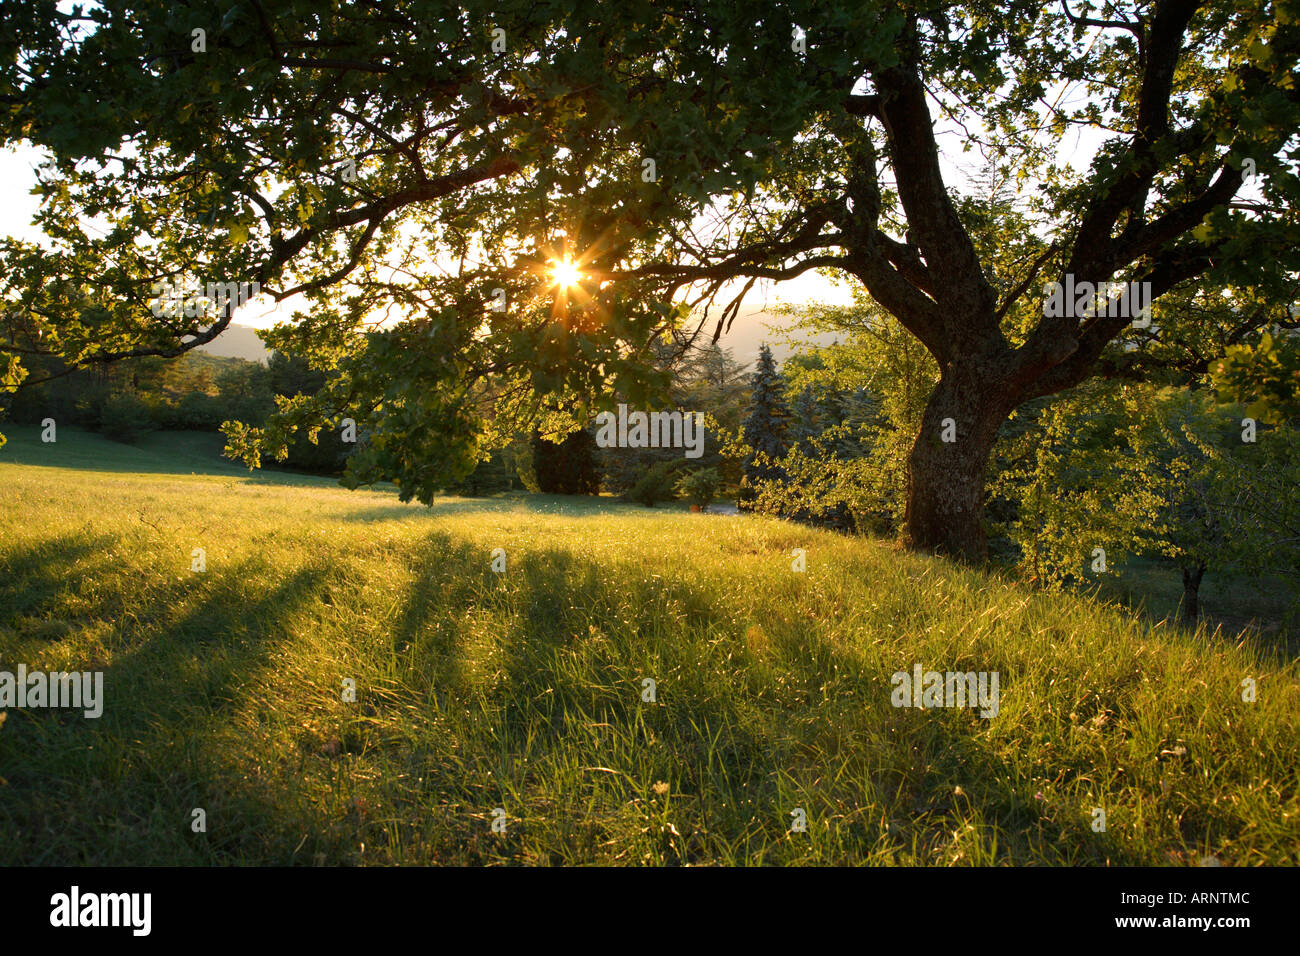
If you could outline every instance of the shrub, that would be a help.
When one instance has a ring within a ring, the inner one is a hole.
[[[689,502],[702,508],[706,507],[716,498],[721,479],[717,470],[713,468],[695,470],[681,477],[676,484],[676,490],[679,495],[686,498]]]
[[[148,405],[132,393],[116,393],[107,398],[99,412],[99,431],[112,440],[127,443],[134,443],[156,428]]]
[[[169,416],[171,427],[189,430],[216,430],[223,420],[221,403],[217,398],[202,392],[187,392],[174,407]]]
[[[652,466],[635,484],[626,496],[630,500],[652,508],[659,501],[670,501],[675,499],[673,473],[680,466],[680,461],[665,461]]]
[[[532,463],[540,491],[547,494],[564,494],[595,495],[599,493],[600,478],[597,462],[595,438],[584,429],[571,432],[561,443],[554,443],[535,434],[532,443]]]

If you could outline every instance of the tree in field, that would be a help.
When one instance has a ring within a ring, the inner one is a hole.
[[[782,480],[783,473],[775,462],[788,452],[791,414],[785,398],[786,383],[777,369],[769,347],[763,343],[753,375],[749,410],[742,424],[741,437],[747,450],[742,465],[742,497],[748,497],[764,483]]]
[[[276,395],[290,397],[302,394],[310,394],[320,390],[325,384],[326,376],[317,370],[311,368],[307,362],[298,356],[274,349],[267,357],[267,368],[272,388]]]
[[[1019,405],[1072,387],[1098,373],[1121,374],[1134,368],[1128,351],[1153,341],[1178,354],[1179,339],[1197,338],[1205,319],[1171,314],[1143,329],[1099,283],[1134,282],[1155,301],[1190,287],[1229,288],[1264,307],[1235,315],[1250,330],[1290,321],[1300,236],[1295,131],[1300,125],[1300,4],[1293,0],[1252,4],[1190,0],[1054,4],[999,2],[891,5],[889,14],[870,4],[855,5],[860,29],[880,38],[878,50],[846,50],[838,33],[809,29],[807,73],[841,77],[840,96],[823,99],[794,148],[754,190],[734,199],[717,234],[677,244],[675,261],[644,267],[675,282],[723,284],[739,277],[782,279],[820,268],[854,277],[933,357],[940,371],[908,454],[907,531],[913,546],[978,559],[987,553],[982,513],[988,459],[1000,426]],[[988,158],[1015,188],[997,195],[958,196],[950,179],[936,122],[946,123]],[[1088,129],[1100,145],[1086,170],[1062,164],[1055,152],[1062,139]],[[1091,284],[1104,292],[1059,310],[1048,307],[1047,285]],[[1180,361],[1151,348],[1145,367]],[[956,441],[942,440],[946,424],[955,425]]]
[[[1130,439],[1137,471],[1144,483],[1143,494],[1153,503],[1146,532],[1154,547],[1173,560],[1181,575],[1184,592],[1181,610],[1185,620],[1196,621],[1200,614],[1199,590],[1207,569],[1223,570],[1233,565],[1233,553],[1250,544],[1243,539],[1236,508],[1244,488],[1232,486],[1219,466],[1221,460],[1204,454],[1202,448],[1210,446],[1222,454],[1231,439],[1236,438],[1239,427],[1234,419],[1213,412],[1212,396],[1180,391],[1155,396],[1150,412],[1133,431]]]
[[[758,20],[740,5],[711,0],[644,5],[476,0],[457,8],[416,0],[339,7],[325,2],[201,0],[191,5],[112,2],[65,14],[52,2],[5,5],[0,80],[4,137],[49,149],[41,217],[51,248],[9,241],[0,250],[0,383],[17,386],[26,355],[56,354],[72,367],[140,354],[172,355],[221,333],[231,314],[149,316],[150,288],[171,279],[257,282],[279,300],[300,292],[309,304],[269,341],[339,373],[311,400],[289,404],[266,428],[232,428],[231,447],[252,462],[285,443],[289,432],[351,414],[375,439],[349,460],[351,483],[396,477],[404,495],[426,498],[471,467],[494,419],[512,426],[562,393],[583,414],[615,394],[649,393],[643,358],[650,338],[733,280],[782,279],[820,268],[848,275],[925,347],[940,370],[908,452],[906,526],[912,545],[977,560],[986,553],[982,516],[988,458],[1001,424],[1015,408],[1088,379],[1168,363],[1208,320],[1167,311],[1152,329],[1084,294],[1069,309],[1046,310],[1044,286],[1133,281],[1156,302],[1196,285],[1262,304],[1238,315],[1254,332],[1289,320],[1298,255],[1295,131],[1300,125],[1300,0],[1106,0],[771,2]],[[995,163],[1005,188],[962,196],[952,178],[948,142],[978,149]],[[1083,129],[1099,144],[1086,170],[1067,163],[1057,147]]]
[[[292,436],[287,444],[282,462],[291,468],[336,475],[343,468],[349,454],[357,447],[357,442],[345,442],[339,429],[308,431]],[[327,376],[300,357],[280,350],[272,350],[267,359],[267,376],[274,394],[284,399],[309,398],[325,387]]]
[[[1126,393],[1136,387],[1094,379],[1058,396],[1043,407],[1020,409],[1004,435],[1000,450],[1001,466],[990,484],[996,499],[1010,503],[1009,514],[1002,515],[997,532],[1006,537],[1025,577],[1033,583],[1048,586],[1095,580],[1118,572],[1126,557],[1144,552],[1151,535],[1142,535],[1156,507],[1128,438],[1141,407]]]
[[[1010,444],[1023,446],[1020,461],[997,476],[999,491],[1017,502],[1016,518],[1007,531],[1020,548],[1025,571],[1039,582],[1090,581],[1118,570],[1127,556],[1138,555],[1170,561],[1183,580],[1183,618],[1194,622],[1200,615],[1200,588],[1205,576],[1289,572],[1294,565],[1295,509],[1279,491],[1279,482],[1296,474],[1294,429],[1276,429],[1257,435],[1242,426],[1241,406],[1220,403],[1209,390],[1095,382],[1084,384],[1054,401]]]

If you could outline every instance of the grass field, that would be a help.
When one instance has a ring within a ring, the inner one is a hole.
[[[1195,864],[1210,855],[1226,866],[1300,862],[1300,674],[1297,663],[1254,643],[1151,623],[1125,611],[893,549],[777,521],[538,496],[401,505],[392,491],[346,492],[327,480],[247,470],[212,460],[212,436],[156,435],[136,449],[67,428],[48,446],[31,429],[7,426],[0,470],[0,670],[103,670],[106,704],[98,720],[67,710],[8,710],[0,734],[0,864]],[[891,674],[924,669],[999,672],[1001,712],[986,720],[969,710],[893,708]],[[792,571],[792,549],[807,549],[807,572]],[[206,549],[206,572],[191,572],[192,549]],[[506,550],[505,574],[490,569],[493,548]],[[807,832],[790,833],[795,808],[806,812]],[[1242,679],[1257,681],[1257,701],[1242,701]],[[192,832],[194,809],[206,811],[206,832]],[[644,678],[656,681],[656,701],[642,701]],[[356,703],[343,700],[344,679],[356,681]],[[1094,807],[1106,811],[1105,832],[1093,830]],[[494,809],[504,810],[505,833],[493,833]]]

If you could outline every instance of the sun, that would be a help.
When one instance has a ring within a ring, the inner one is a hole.
[[[577,265],[569,259],[552,260],[551,274],[555,285],[562,287],[569,287],[577,284],[583,279],[582,274]]]

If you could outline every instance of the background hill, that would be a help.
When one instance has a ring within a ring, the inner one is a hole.
[[[254,327],[233,323],[211,343],[197,347],[196,351],[201,351],[217,357],[238,358],[265,364],[269,353]]]
[[[779,333],[772,332],[768,326],[784,327],[788,322],[788,318],[761,308],[741,309],[730,331],[719,340],[721,347],[732,350],[735,360],[748,366],[757,359],[760,344],[766,342],[770,344],[778,361],[783,361],[793,350],[781,343]],[[230,327],[213,342],[197,349],[214,356],[239,358],[263,363],[267,361],[268,350],[258,335],[258,329],[252,326],[232,323]],[[834,336],[820,336],[811,340],[822,346],[834,341]],[[714,321],[711,318],[702,335],[711,337]]]

